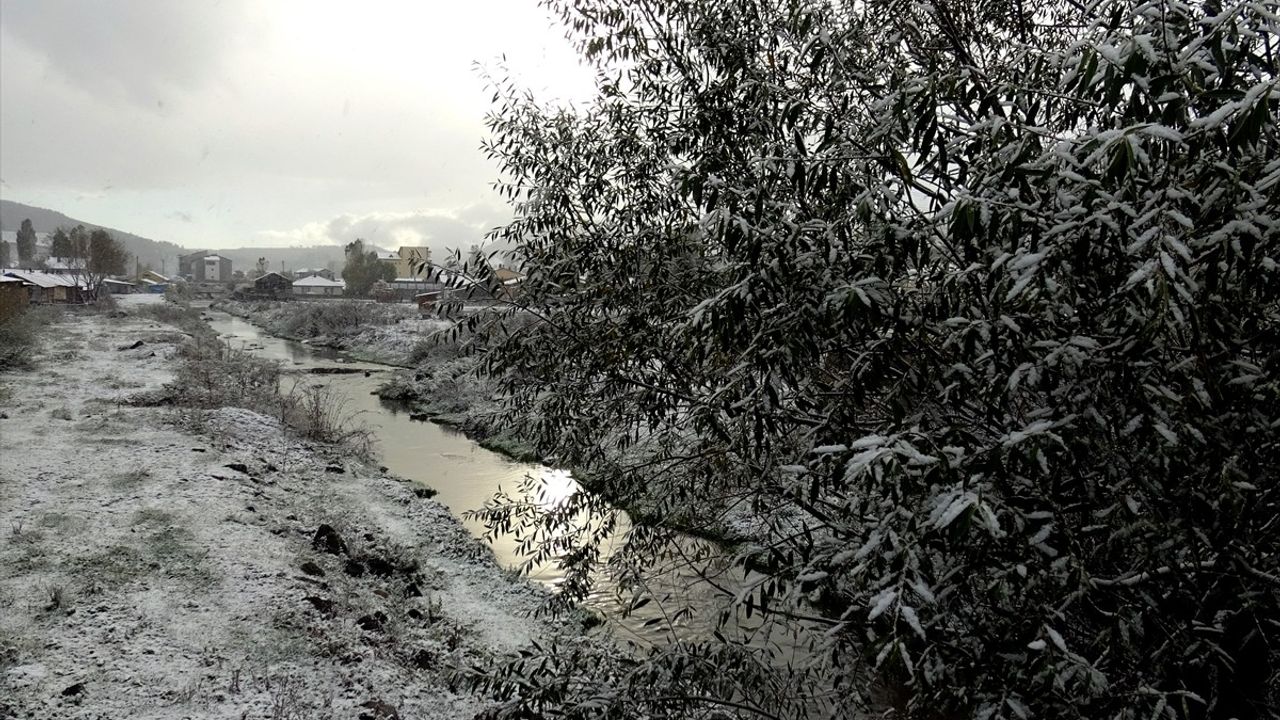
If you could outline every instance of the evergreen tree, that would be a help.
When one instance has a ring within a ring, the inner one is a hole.
[[[58,227],[53,234],[52,239],[50,253],[52,257],[61,258],[68,258],[72,257],[73,253],[70,236],[64,228]]]
[[[19,231],[16,234],[16,241],[18,258],[19,262],[25,265],[30,265],[35,257],[36,241],[37,239],[35,230],[30,219],[24,219],[21,223]]]

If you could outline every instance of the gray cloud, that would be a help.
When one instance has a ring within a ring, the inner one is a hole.
[[[314,3],[309,0],[111,0],[0,0],[0,171],[7,199],[46,207],[147,236],[200,247],[233,247],[305,236],[335,242],[354,231],[389,238],[425,238],[435,246],[469,246],[502,220],[487,206],[501,203],[489,187],[497,170],[480,150],[489,95],[473,65],[507,53],[512,65],[532,69],[538,88],[573,77],[577,68],[560,34],[534,0],[473,0],[459,5],[372,0],[359,3]]]
[[[162,109],[170,95],[194,91],[214,80],[231,50],[255,37],[255,25],[247,0],[219,0],[215,2],[157,2],[145,0],[118,0],[111,2],[84,2],[80,0],[4,0],[3,28],[12,40],[22,44],[42,59],[50,71],[90,95],[120,95],[135,103]]]

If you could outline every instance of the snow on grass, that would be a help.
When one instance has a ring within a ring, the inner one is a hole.
[[[403,718],[470,717],[487,705],[485,699],[448,689],[448,668],[511,650],[565,629],[530,619],[544,592],[511,577],[441,504],[415,496],[412,486],[347,458],[334,448],[297,441],[273,419],[237,407],[212,410],[131,407],[128,398],[173,381],[174,328],[136,317],[69,316],[47,329],[48,339],[30,371],[0,376],[7,416],[0,425],[0,716],[53,718],[350,717],[395,707]],[[312,546],[319,525],[332,525],[347,546],[345,554],[331,555]],[[182,429],[191,413],[201,413],[199,434]]]

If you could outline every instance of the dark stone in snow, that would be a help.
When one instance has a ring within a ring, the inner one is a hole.
[[[425,617],[419,610],[411,608],[411,609],[407,611],[406,615],[412,619],[421,620]]]
[[[413,492],[415,496],[421,499],[428,499],[438,495],[437,491],[433,488],[422,486],[413,487]]]
[[[206,452],[206,448],[192,448],[190,449],[194,452],[202,452],[200,453]]]
[[[364,559],[370,573],[376,576],[385,577],[392,575],[395,570],[395,566],[390,562],[382,558],[374,556],[366,556]]]
[[[387,472],[389,468],[386,466],[379,466],[379,471],[384,473]]]
[[[436,665],[435,658],[429,651],[424,649],[416,652],[412,657],[412,663],[417,667],[421,669],[428,669]]]
[[[417,583],[411,582],[406,587],[404,593],[406,597],[422,597],[423,594]],[[416,612],[415,610],[410,612]]]
[[[343,569],[346,574],[353,577],[362,577],[365,573],[365,566],[360,562],[356,560],[348,560],[345,564]]]
[[[245,463],[230,463],[225,465],[224,467],[246,474],[250,473],[249,472],[249,468]]]
[[[335,603],[331,600],[315,596],[308,596],[303,599],[312,605],[318,612],[330,617],[333,613]]]
[[[319,551],[334,555],[347,554],[348,551],[346,543],[333,527],[327,524],[321,524],[317,529],[313,538],[312,543],[313,548]]]
[[[256,513],[256,510],[254,506],[250,505],[246,506],[246,508],[248,512]]]
[[[371,632],[382,632],[387,621],[387,616],[381,610],[361,617],[356,621],[357,626],[364,630]]]
[[[65,697],[69,697],[83,694],[85,687],[83,682],[70,685],[62,690],[61,695]]]
[[[274,472],[278,471],[278,467],[270,463],[266,463],[266,470],[269,472]]]
[[[361,708],[366,708],[366,711],[362,711],[359,716],[359,720],[401,720],[401,717],[395,707],[380,699],[373,699],[361,704]]]
[[[326,472],[333,473],[341,474],[345,473],[345,469],[338,465],[329,465],[325,467]]]
[[[375,536],[369,532],[363,534],[364,539],[369,542],[373,542],[375,540]]]
[[[325,571],[316,563],[308,561],[299,566],[301,571],[309,575],[321,577],[325,577]]]
[[[121,346],[118,349],[118,351],[123,351],[137,349],[141,347],[145,344],[142,340],[138,340],[133,343],[129,345]]]

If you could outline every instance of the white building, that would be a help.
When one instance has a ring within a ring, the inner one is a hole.
[[[292,284],[294,295],[341,296],[345,288],[345,282],[332,280],[319,276],[311,276],[296,280]]]

